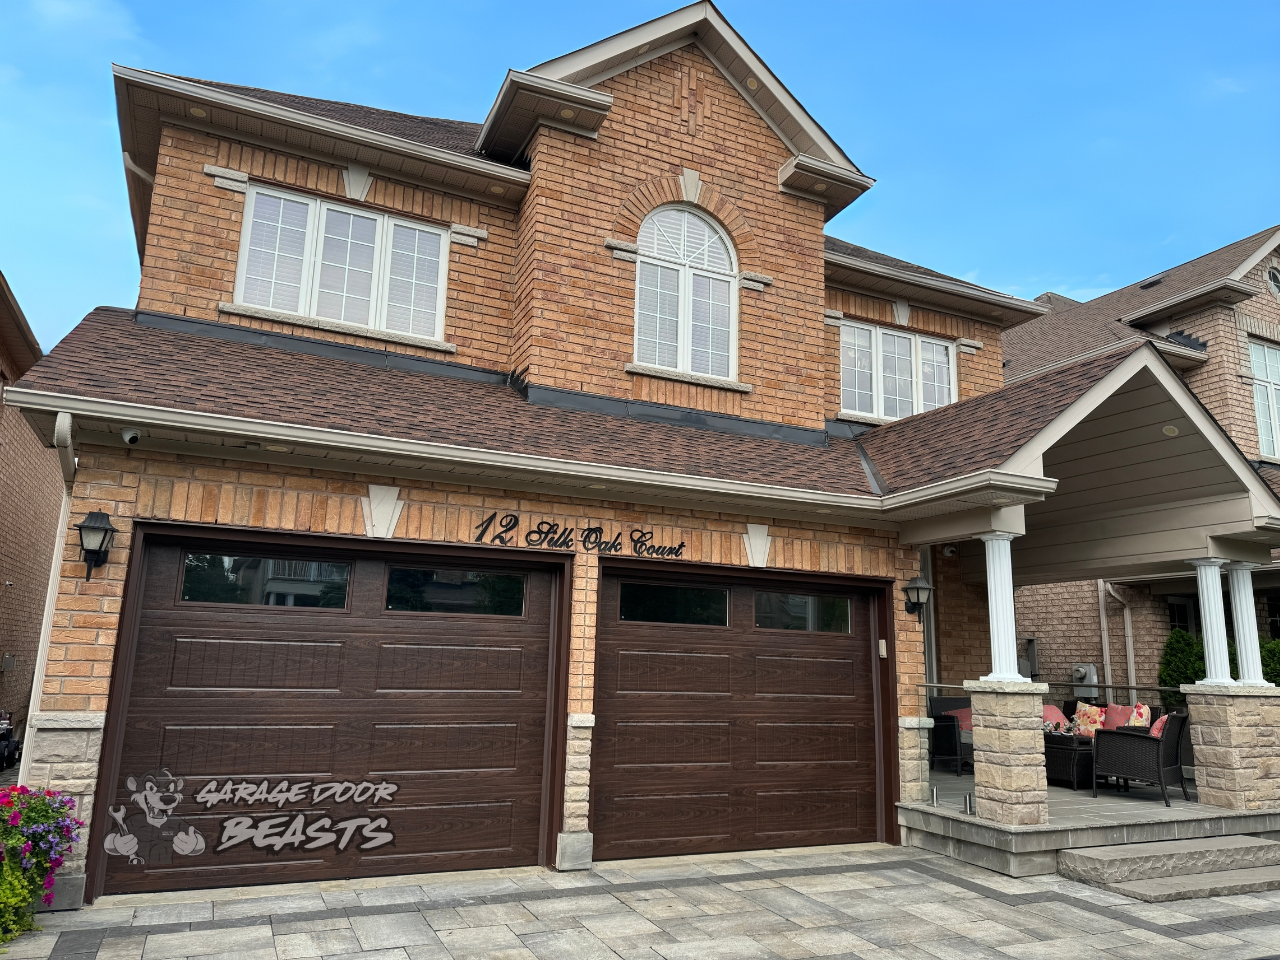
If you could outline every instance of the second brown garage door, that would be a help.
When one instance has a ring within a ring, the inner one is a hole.
[[[871,600],[867,592],[798,589],[794,584],[758,585],[609,576],[602,578],[597,640],[596,716],[591,785],[595,859],[604,859],[877,840]]]
[[[424,555],[383,556],[352,551],[340,543],[301,539],[291,546],[160,541],[149,544],[119,770],[109,801],[111,812],[92,841],[106,860],[105,893],[533,864],[538,862],[544,768],[549,642],[552,632],[553,574],[545,568]]]

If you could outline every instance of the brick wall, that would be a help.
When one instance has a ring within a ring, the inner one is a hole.
[[[513,365],[530,367],[529,378],[537,383],[630,398],[654,399],[812,427],[822,427],[828,345],[823,325],[822,206],[778,192],[777,170],[791,155],[754,110],[695,47],[689,45],[600,84],[615,101],[595,141],[546,127],[536,135],[530,151],[532,186],[522,208],[516,278],[516,326],[513,345]],[[753,393],[728,396],[720,389],[671,387],[623,372],[634,353],[635,264],[614,259],[603,243],[610,238],[634,242],[643,216],[662,203],[683,201],[679,177],[685,167],[701,173],[700,207],[723,226],[737,250],[740,269],[771,275],[775,282],[763,291],[742,290],[739,301],[738,380],[753,386]]]
[[[44,447],[21,413],[12,407],[0,406],[0,503],[7,505],[0,512],[0,647],[0,654],[15,654],[15,669],[0,673],[0,709],[11,713],[16,727],[22,728],[27,716],[45,606],[58,518],[64,489],[56,451]],[[0,386],[18,372],[0,350]]]
[[[511,316],[510,278],[514,262],[515,212],[375,175],[364,203],[347,200],[339,167],[176,127],[163,128],[140,287],[139,308],[243,325],[410,354],[440,357],[494,369],[508,369]],[[334,198],[347,205],[402,214],[446,228],[454,223],[487,230],[490,236],[476,247],[451,244],[443,339],[457,346],[457,354],[449,355],[419,347],[282,323],[218,314],[218,303],[233,301],[235,276],[246,195],[217,187],[202,170],[206,163],[242,171],[256,180],[308,194]]]
[[[986,584],[964,582],[961,578],[961,555],[959,550],[951,557],[945,556],[944,546],[934,546],[932,556],[934,584],[935,631],[938,663],[938,683],[960,685],[967,679],[976,679],[991,672],[990,655],[990,633]],[[958,695],[957,691],[943,691],[944,695]]]

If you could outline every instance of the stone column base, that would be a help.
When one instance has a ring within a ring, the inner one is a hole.
[[[561,832],[558,837],[556,864],[556,869],[560,871],[572,871],[589,870],[593,862],[593,834],[587,830],[576,832]]]
[[[33,789],[52,789],[73,795],[77,800],[75,816],[91,824],[93,795],[96,789],[105,714],[96,712],[41,712],[29,717],[24,746],[24,766],[28,773],[26,784]],[[85,863],[89,838],[87,825],[81,833],[81,842],[74,847],[55,877],[54,903],[50,906],[39,905],[42,911],[76,909],[84,905]]]
[[[965,681],[964,688],[972,697],[976,814],[979,818],[1003,824],[1028,825],[1048,823],[1048,816],[1042,717],[1043,695],[1048,692],[1048,684],[1019,681],[980,681]]]
[[[1199,803],[1236,810],[1280,809],[1280,689],[1270,686],[1199,684],[1186,684],[1179,688],[1187,697]]]
[[[928,717],[899,717],[900,801],[904,803],[922,803],[930,800],[929,763],[929,733],[935,722]]]

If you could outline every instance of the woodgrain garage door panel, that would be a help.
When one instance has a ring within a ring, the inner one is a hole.
[[[442,569],[440,590],[457,601],[473,563],[433,558],[393,561],[308,547],[280,559],[255,561],[269,601],[243,602],[232,583],[235,600],[183,601],[185,553],[270,558],[272,552],[248,545],[185,549],[167,544],[148,547],[147,569],[121,761],[107,837],[106,893],[281,880],[309,880],[421,870],[536,864],[541,806],[553,592],[550,572],[502,568],[507,586],[523,583],[523,606],[499,615],[388,606],[389,566]],[[182,800],[149,820],[142,810],[147,789]],[[336,565],[348,564],[344,605]],[[133,863],[120,847],[139,847]]]
[[[805,593],[794,586],[731,586],[727,626],[627,621],[620,618],[620,575],[602,579],[597,635],[596,722],[592,766],[592,820],[596,859],[876,840],[877,823],[871,605],[868,592],[843,591],[849,602],[845,633],[757,628],[755,591]]]

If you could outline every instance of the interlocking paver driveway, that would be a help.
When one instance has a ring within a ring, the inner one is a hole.
[[[5,960],[311,960],[766,960],[820,957],[886,960],[1078,960],[1082,957],[1235,960],[1280,959],[1280,892],[1149,905],[1054,877],[1016,880],[917,850],[875,844],[605,863],[590,872],[558,874],[534,868],[197,892],[109,897],[80,912],[42,915],[44,930],[16,940]]]

